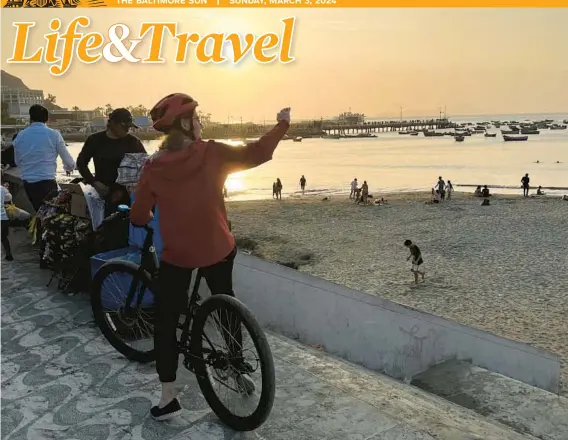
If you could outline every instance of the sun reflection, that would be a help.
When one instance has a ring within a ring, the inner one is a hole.
[[[245,189],[245,187],[243,177],[244,173],[243,172],[239,172],[228,176],[227,181],[226,179],[225,185],[228,191],[230,192],[241,191]]]

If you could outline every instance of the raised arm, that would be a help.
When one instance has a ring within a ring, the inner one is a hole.
[[[134,202],[131,208],[130,217],[131,222],[136,225],[141,226],[148,224],[153,217],[152,209],[154,208],[155,202],[155,197],[151,189],[149,181],[149,172],[146,164],[143,170],[136,189]]]
[[[238,147],[230,146],[225,144],[217,143],[219,150],[219,154],[222,165],[229,174],[238,171],[253,168],[271,160],[275,149],[286,134],[290,126],[290,109],[287,108],[280,111],[277,116],[277,125],[257,141],[250,143],[243,147]]]
[[[72,172],[75,168],[75,162],[68,150],[64,140],[60,132],[54,131],[55,140],[56,144],[56,149],[59,156],[61,157],[65,171]]]
[[[78,156],[76,165],[78,170],[80,174],[83,178],[86,183],[91,185],[94,183],[95,179],[88,166],[93,157],[94,149],[94,145],[90,136],[89,136],[85,142],[83,146],[81,151]]]

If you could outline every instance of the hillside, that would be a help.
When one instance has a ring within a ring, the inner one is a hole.
[[[29,90],[29,88],[25,85],[21,79],[3,70],[1,70],[1,78],[0,78],[2,86],[6,86],[12,88]]]

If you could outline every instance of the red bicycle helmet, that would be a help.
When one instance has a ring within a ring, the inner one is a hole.
[[[154,106],[150,112],[153,124],[153,128],[158,131],[166,133],[175,125],[178,120],[184,117],[191,117],[195,109],[198,105],[197,101],[193,100],[189,95],[181,93],[175,93],[169,95],[162,99]]]

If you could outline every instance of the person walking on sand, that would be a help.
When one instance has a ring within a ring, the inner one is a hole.
[[[273,200],[275,198],[277,198],[277,195],[276,182],[273,182],[272,189]]]
[[[523,190],[523,195],[524,197],[528,197],[529,193],[529,186],[530,180],[528,172],[525,176],[522,177],[521,182]]]
[[[302,175],[300,181],[300,185],[302,193],[303,196],[305,192],[306,183],[307,181],[304,175]]]
[[[355,179],[351,182],[350,190],[350,194],[349,198],[351,199],[356,198],[356,195],[358,184],[357,178],[353,178]]]
[[[281,181],[278,177],[275,184],[276,190],[276,198],[281,200],[282,196],[282,192],[283,186]]]
[[[450,180],[449,179],[446,185],[446,189],[447,199],[448,201],[451,200],[451,196],[453,191],[453,186]]]
[[[424,263],[419,247],[410,240],[406,240],[403,245],[409,248],[410,254],[407,259],[407,261],[412,260],[412,264],[411,271],[414,275],[415,280],[415,284],[418,284],[418,276],[421,275],[422,281],[424,281],[425,273],[424,268],[420,266]]]

